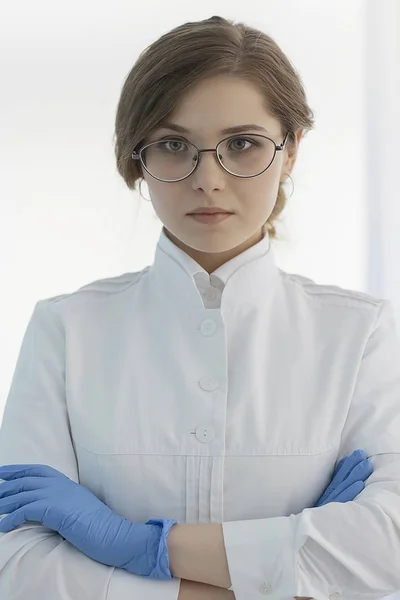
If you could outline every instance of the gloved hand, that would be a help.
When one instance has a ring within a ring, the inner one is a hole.
[[[0,486],[0,515],[10,513],[0,521],[0,533],[7,533],[28,521],[38,522],[57,532],[83,553],[100,563],[124,569],[131,573],[153,579],[165,580],[173,578],[169,566],[167,539],[170,529],[178,521],[161,519],[149,520],[145,525],[131,522],[117,514],[104,504],[87,488],[74,482],[62,473],[47,465],[16,464],[0,466],[0,479],[6,480]]]
[[[331,502],[344,502],[352,501],[365,488],[364,481],[373,473],[373,467],[371,461],[367,459],[367,454],[360,449],[353,452],[350,456],[346,456],[338,463],[330,483],[314,507],[322,506]]]

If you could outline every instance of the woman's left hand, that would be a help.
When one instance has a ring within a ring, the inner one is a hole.
[[[0,465],[0,479],[5,480],[0,486],[0,515],[10,513],[0,521],[0,533],[7,533],[28,521],[38,522],[57,532],[79,550],[89,557],[104,564],[125,569],[132,573],[155,579],[171,579],[172,575],[165,566],[165,549],[163,560],[163,569],[159,568],[160,525],[166,524],[166,528],[170,527],[176,522],[162,521],[149,521],[155,524],[139,524],[131,522],[117,514],[100,501],[89,489],[69,479],[66,475],[47,465],[35,464]]]

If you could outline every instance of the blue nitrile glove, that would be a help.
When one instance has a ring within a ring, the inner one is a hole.
[[[58,533],[87,556],[103,564],[124,569],[131,573],[153,579],[165,580],[173,578],[169,568],[167,541],[169,531],[178,521],[161,519],[149,520],[145,525],[131,522],[114,512],[102,502],[87,488],[74,482],[62,473],[47,465],[16,464],[0,466],[0,479],[6,480],[0,486],[0,515],[10,513],[0,521],[0,533],[7,533],[28,521],[38,522]]]
[[[314,507],[316,507],[333,502],[344,502],[352,501],[365,488],[364,481],[373,473],[373,467],[371,461],[367,459],[367,453],[360,449],[355,451],[349,456],[345,456],[338,464],[333,475],[331,482]]]

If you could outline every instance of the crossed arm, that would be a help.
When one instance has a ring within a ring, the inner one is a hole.
[[[169,533],[167,542],[169,554],[171,575],[177,578],[198,582],[227,589],[232,585],[227,559],[224,542],[222,524],[178,524],[173,527]],[[309,597],[294,597],[298,600],[314,600]],[[233,599],[234,593],[228,592]]]

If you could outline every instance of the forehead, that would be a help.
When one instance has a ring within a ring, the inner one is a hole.
[[[265,129],[264,132],[260,129],[259,133],[279,133],[279,123],[268,111],[266,98],[262,92],[252,83],[239,78],[224,76],[220,76],[199,82],[184,94],[175,107],[158,129],[172,123],[180,125],[186,132],[181,129],[180,133],[223,134],[229,128],[246,124],[254,124]]]

